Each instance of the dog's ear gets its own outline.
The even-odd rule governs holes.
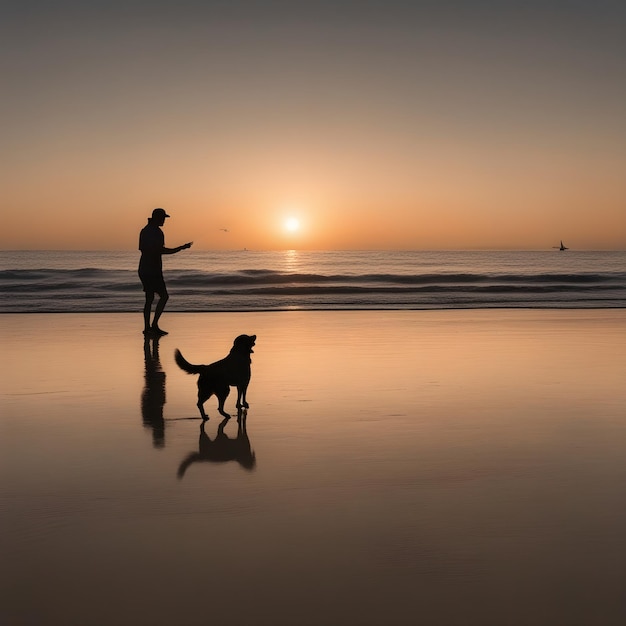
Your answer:
[[[256,339],[256,335],[249,336],[251,335],[242,334],[235,338],[233,345],[233,349],[238,350],[246,350],[251,348],[254,344]]]

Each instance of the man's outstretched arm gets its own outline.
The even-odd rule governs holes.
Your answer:
[[[189,242],[175,248],[171,248],[163,247],[162,250],[162,254],[174,254],[186,249],[190,248],[192,246],[193,242]]]

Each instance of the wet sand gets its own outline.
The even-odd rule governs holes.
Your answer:
[[[140,314],[1,315],[0,465],[1,561],[0,623],[11,625],[373,625],[622,625],[626,619],[626,410],[626,310],[535,311],[306,312],[205,314],[165,314],[162,325],[171,332],[156,345],[143,343]],[[209,362],[224,356],[238,333],[257,334],[245,435],[234,416],[219,435],[215,399],[206,402],[210,418],[203,433],[195,402],[195,379],[177,368],[172,355],[178,347],[190,362]],[[235,412],[232,393],[226,407]]]

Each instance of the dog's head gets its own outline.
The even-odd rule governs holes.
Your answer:
[[[235,338],[231,352],[235,352],[241,354],[250,354],[254,352],[253,349],[256,339],[256,335],[250,335],[242,334]]]

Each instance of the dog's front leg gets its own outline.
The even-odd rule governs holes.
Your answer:
[[[247,386],[238,386],[237,388],[238,394],[236,406],[238,409],[243,408],[249,408],[246,398]]]

